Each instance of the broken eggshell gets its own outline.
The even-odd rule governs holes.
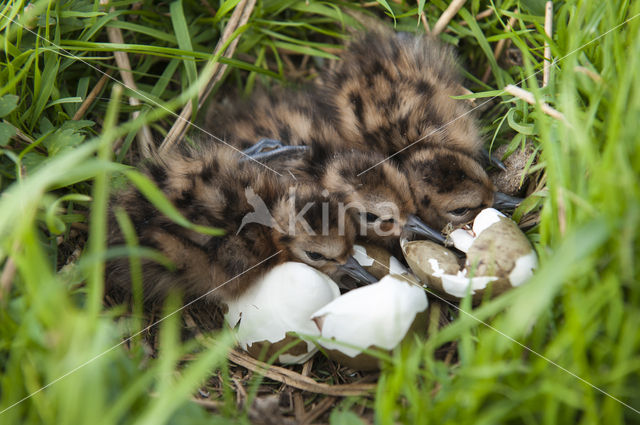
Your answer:
[[[366,348],[375,348],[392,351],[409,334],[412,327],[419,327],[423,323],[426,330],[426,318],[420,313],[426,312],[428,305],[426,294],[423,289],[399,275],[387,275],[378,282],[350,291],[334,300],[311,315],[321,333],[322,338],[317,342],[325,349],[329,357],[352,368],[362,370],[373,370],[379,368],[379,360],[375,357],[363,352]]]
[[[311,335],[320,335],[318,329],[311,317],[312,313],[341,295],[338,286],[328,276],[303,263],[287,262],[273,268],[234,301],[227,303],[228,308],[225,319],[232,328],[236,328],[236,338],[240,346],[254,357],[265,356],[269,358],[283,347],[296,339],[290,332]],[[303,363],[314,355],[318,348],[312,342],[305,340],[278,356],[278,362],[284,364]]]
[[[364,243],[354,244],[353,256],[360,265],[368,272],[377,278],[380,279],[389,274],[403,274],[408,272],[405,266],[387,250],[376,245]]]
[[[489,208],[480,212],[474,221],[472,230],[458,229],[449,234],[455,248],[467,254],[463,265],[459,264],[456,255],[448,249],[429,241],[417,241],[405,242],[402,247],[407,261],[413,272],[425,283],[442,294],[447,298],[457,300],[464,297],[469,289],[475,302],[479,302],[489,287],[492,295],[497,295],[509,289],[520,285],[528,280],[537,266],[537,256],[530,243],[514,222],[495,209]]]

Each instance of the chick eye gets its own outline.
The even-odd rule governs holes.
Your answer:
[[[379,218],[378,216],[372,213],[368,212],[366,214],[366,218],[367,222],[374,222],[378,220]]]
[[[458,208],[450,211],[451,214],[458,216],[462,216],[466,214],[470,211],[470,208],[466,208]]]
[[[393,224],[397,221],[393,218],[390,218],[383,220],[386,224],[387,223]]]
[[[326,256],[325,258],[322,254],[315,252],[305,251],[305,253],[309,259],[313,261],[326,260]]]

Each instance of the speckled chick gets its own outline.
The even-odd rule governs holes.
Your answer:
[[[322,76],[323,85],[321,92],[327,109],[332,110],[337,132],[345,146],[376,151],[400,165],[405,171],[417,202],[418,214],[426,223],[439,229],[448,223],[458,224],[470,221],[480,210],[493,204],[495,189],[483,167],[481,150],[483,144],[466,101],[451,99],[460,93],[460,80],[455,59],[450,49],[434,39],[377,30],[358,37],[348,45],[336,67]]]
[[[388,161],[380,153],[355,149],[344,146],[334,128],[335,111],[324,103],[310,88],[306,91],[291,91],[278,87],[271,95],[259,90],[250,99],[230,104],[225,108],[217,107],[217,113],[209,117],[208,126],[223,129],[226,141],[243,150],[264,138],[279,140],[285,145],[309,146],[309,150],[301,155],[277,157],[267,161],[267,165],[297,182],[308,184],[319,184],[345,205],[345,210],[354,216],[359,225],[359,239],[381,245],[391,250],[398,246],[398,239],[404,227],[409,223],[415,224],[416,231],[424,230],[415,216],[417,208],[407,176],[394,162]],[[363,175],[357,175],[366,168],[371,170]]]
[[[193,223],[224,229],[224,236],[208,236],[180,226],[161,213],[134,187],[119,194],[112,202],[108,242],[110,246],[124,245],[124,238],[112,214],[116,208],[123,208],[132,220],[141,245],[156,249],[175,264],[174,272],[150,260],[143,260],[144,295],[146,299],[162,297],[172,290],[178,290],[187,300],[204,295],[225,301],[237,296],[269,269],[285,261],[300,261],[331,275],[352,263],[351,255],[356,232],[355,223],[348,218],[339,227],[336,219],[338,207],[336,197],[323,195],[320,188],[302,183],[295,184],[283,180],[270,170],[250,162],[238,162],[238,152],[218,144],[204,141],[194,148],[173,149],[148,161],[143,169],[182,214]],[[131,290],[128,259],[109,262],[107,268],[107,285],[126,291]],[[334,220],[322,220],[325,212]],[[295,218],[303,211],[302,220]]]

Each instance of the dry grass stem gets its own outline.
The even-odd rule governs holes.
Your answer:
[[[334,406],[335,398],[331,397],[327,397],[321,401],[313,408],[308,412],[306,414],[303,418],[299,423],[299,425],[306,425],[310,424],[324,413],[330,408]]]
[[[477,14],[474,18],[474,20],[479,21],[492,15],[493,13],[493,9],[489,8]],[[469,24],[465,21],[459,21],[458,24],[462,26],[466,26]],[[448,29],[445,29],[445,32],[449,33],[453,32],[450,28],[446,28]]]
[[[218,401],[205,399],[201,399],[195,397],[190,400],[193,402],[210,410],[216,410],[224,406],[224,403]]]
[[[236,378],[231,378],[232,381],[236,390],[236,398],[237,406],[242,406],[247,398],[247,394],[245,389],[240,380]]]
[[[600,83],[603,81],[601,76],[595,72],[585,67],[579,66],[574,66],[574,71],[584,74],[594,81]]]
[[[537,105],[536,100],[533,93],[527,91],[514,85],[507,85],[504,89],[504,91],[532,105]],[[541,110],[546,114],[554,118],[567,123],[566,119],[563,114],[555,109],[544,102],[541,102],[540,105]]]
[[[13,137],[24,142],[28,144],[33,144],[34,140],[21,131],[20,129],[16,127],[8,121],[4,119],[2,121],[3,124],[13,127],[15,134]]]
[[[312,357],[306,362],[304,364],[302,368],[301,373],[304,376],[309,376],[312,370],[314,362]]]
[[[431,32],[425,13],[423,12],[418,11],[419,15],[420,13],[420,18],[424,28],[426,34],[430,34]],[[417,0],[418,5],[419,4],[419,0]]]
[[[108,69],[102,76],[94,87],[87,96],[76,113],[74,115],[72,119],[75,120],[80,120],[84,115],[95,99],[111,76],[112,70]]]
[[[436,23],[433,27],[433,31],[430,32],[434,37],[441,33],[446,28],[449,23],[458,12],[464,5],[467,0],[453,0],[449,6],[442,14]]]
[[[220,39],[217,44],[212,55],[212,60],[219,54],[235,30],[239,27],[247,23],[257,0],[242,0],[236,7],[227,24]],[[164,151],[168,149],[175,143],[182,139],[185,133],[193,113],[193,109],[191,101],[187,103],[176,120],[160,146],[160,150]],[[208,83],[198,92],[198,106],[201,107],[215,85],[223,76],[227,66],[217,61],[210,69],[210,73],[207,77]],[[239,39],[235,39],[228,47],[222,56],[228,58],[232,57]]]
[[[119,51],[115,51],[114,55],[123,83],[129,90],[136,91],[137,89],[128,55],[126,52]],[[142,126],[137,135],[138,142],[141,152],[144,157],[150,156],[155,149],[152,133],[148,125]],[[114,44],[125,44],[124,39],[120,28],[112,27],[106,27],[107,33],[110,42]],[[128,103],[132,106],[141,106],[140,100],[130,95]],[[140,115],[139,111],[132,112],[132,120],[134,120]]]
[[[551,62],[551,50],[550,43],[545,39],[544,48],[544,57],[543,80],[543,88],[547,85],[549,81]],[[547,1],[545,7],[545,32],[548,38],[551,39],[553,31],[553,1]]]
[[[200,4],[212,15],[210,16],[215,16],[217,12],[216,11],[208,2],[207,0],[200,0]]]
[[[237,350],[231,350],[228,355],[229,360],[236,364],[254,372],[258,373],[272,380],[283,383],[292,387],[313,393],[344,397],[345,396],[361,396],[370,395],[376,388],[376,384],[355,384],[331,385],[317,382],[311,378],[285,368],[268,364],[253,358]]]
[[[494,9],[490,8],[488,9],[487,9],[482,12],[478,13],[475,17],[475,19],[476,21],[481,20],[488,17],[492,15],[494,11],[492,10]]]
[[[295,417],[299,424],[306,417],[306,412],[304,404],[304,398],[300,392],[296,392],[292,395],[293,403],[293,409]]]

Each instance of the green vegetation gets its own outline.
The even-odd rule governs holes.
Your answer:
[[[117,319],[124,309],[103,306],[104,259],[124,252],[105,251],[105,212],[109,192],[128,178],[154,196],[153,189],[126,165],[138,163],[137,130],[148,124],[160,142],[180,110],[206,81],[199,77],[238,1],[179,0],[169,3],[122,1],[104,7],[98,1],[72,0],[63,2],[4,1],[0,3],[0,332],[0,424],[64,423],[248,423],[247,409],[237,410],[231,386],[224,387],[214,414],[190,401],[192,394],[218,371],[224,382],[230,382],[226,351],[233,344],[228,334],[219,334],[213,347],[181,339],[179,314],[170,315],[158,325],[158,351],[150,358],[144,340],[138,336],[123,344],[122,339],[141,330],[141,318]],[[531,169],[544,183],[517,215],[541,206],[539,224],[528,232],[540,255],[541,268],[530,283],[472,310],[467,301],[455,322],[408,350],[399,350],[381,374],[374,397],[339,400],[330,420],[334,424],[361,423],[349,409],[360,404],[374,409],[378,423],[640,423],[640,286],[640,88],[640,3],[621,0],[602,2],[571,0],[555,2],[551,81],[542,89],[540,72],[543,64],[544,2],[539,0],[472,0],[456,15],[440,38],[457,46],[476,105],[497,96],[480,115],[487,141],[513,149],[529,140],[541,154]],[[423,32],[418,10],[423,10],[431,28],[448,4],[443,1],[357,3],[279,0],[259,0],[247,24],[234,33],[240,39],[233,59],[220,59],[229,66],[223,84],[249,94],[255,85],[310,80],[323,63],[332,59],[363,13],[400,31]],[[523,80],[522,86],[564,114],[564,122],[499,90]],[[121,90],[119,70],[113,58],[115,51],[128,52],[138,91]],[[495,44],[506,37],[519,58],[514,65],[494,58]],[[437,348],[456,340],[456,361],[447,364],[435,354]],[[81,105],[106,71],[112,75],[85,111]],[[135,265],[141,256],[155,255],[133,244],[125,252]],[[125,43],[116,45],[106,36],[109,28],[120,28]],[[496,12],[477,20],[473,17],[490,7]],[[172,299],[164,310],[174,312],[179,304]],[[512,31],[504,32],[510,17],[516,17]],[[489,80],[481,81],[487,65],[492,69]],[[138,98],[142,106],[129,104],[128,97]]]

